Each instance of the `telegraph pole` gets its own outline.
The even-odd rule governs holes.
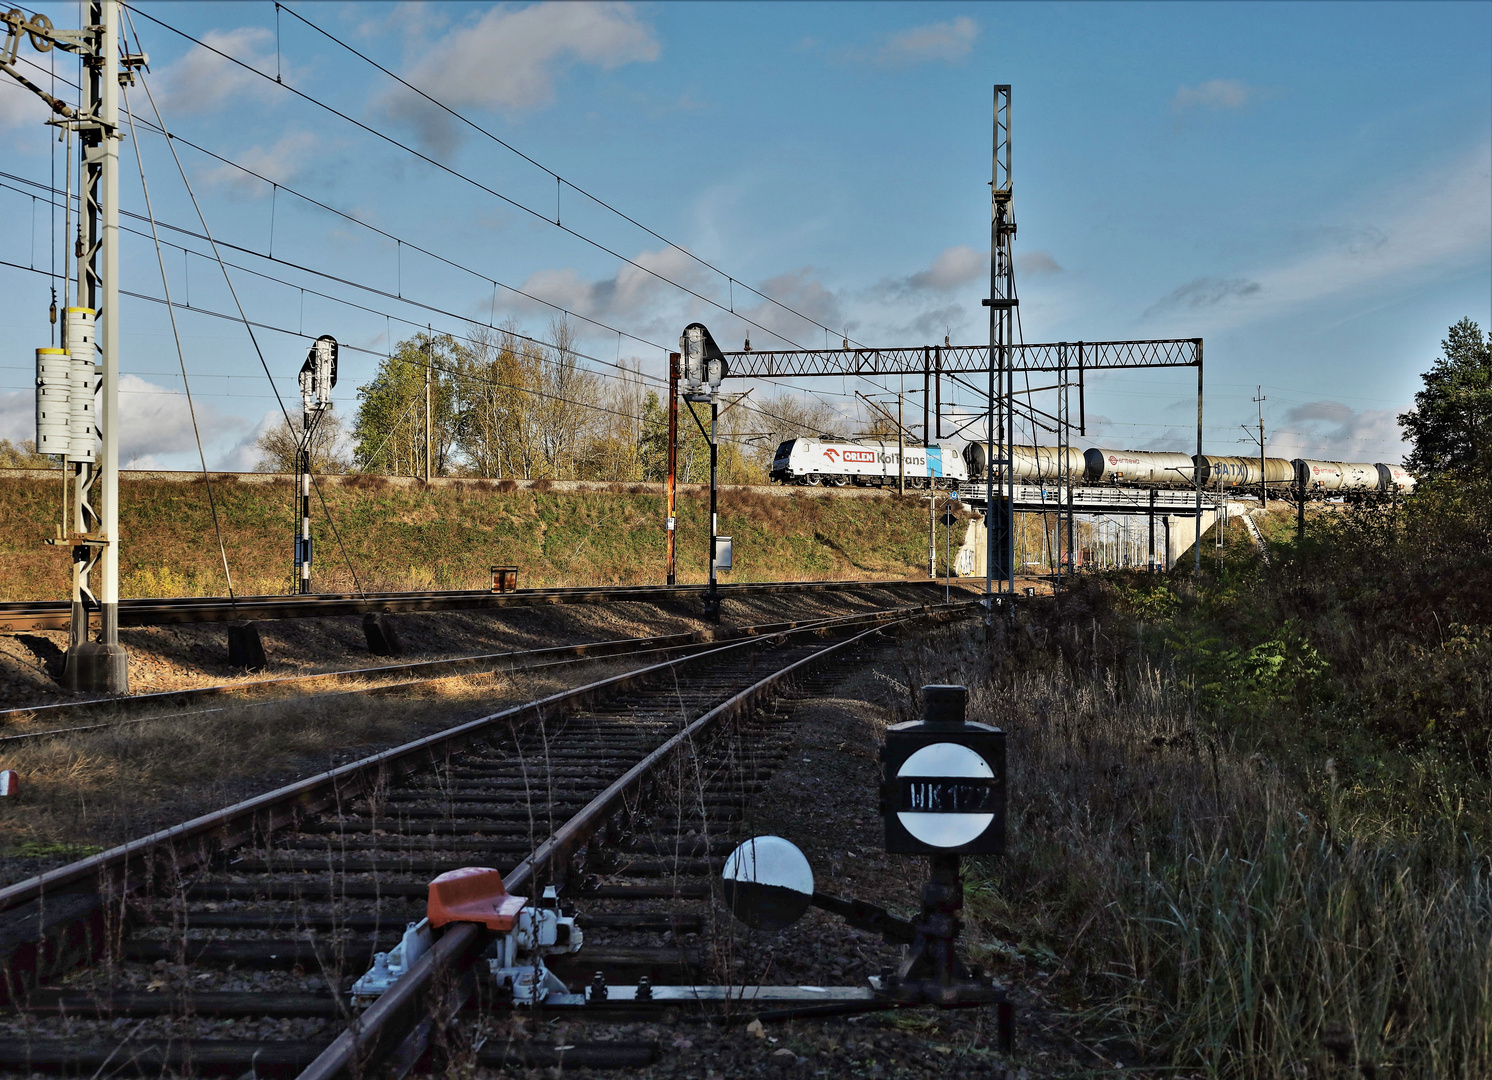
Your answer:
[[[119,0],[89,0],[85,28],[59,31],[43,13],[27,16],[18,8],[1,15],[0,70],[46,102],[56,116],[50,124],[78,132],[80,151],[80,210],[77,243],[78,274],[76,304],[65,312],[64,328],[68,355],[68,445],[65,458],[76,470],[71,533],[57,541],[71,547],[73,564],[72,623],[62,682],[70,690],[95,693],[125,693],[128,689],[127,654],[119,642],[119,449],[118,360],[120,347],[118,225],[119,79]],[[40,53],[59,48],[85,57],[77,109],[44,92],[13,66],[24,38]],[[99,613],[99,639],[90,641],[90,613],[95,607]],[[123,58],[126,70],[146,64],[143,55]],[[95,595],[92,579],[97,566],[100,584]],[[94,445],[95,416],[102,450]],[[61,403],[48,394],[48,409]],[[94,397],[101,392],[96,415]]]
[[[905,450],[905,432],[903,424],[903,397],[899,392],[898,397],[897,426],[898,430],[898,495],[905,495],[905,470],[904,466]]]
[[[433,342],[431,338],[432,331],[427,327],[427,337],[422,347],[426,357],[424,377],[425,449],[424,480],[427,485],[432,481],[432,415],[431,382],[433,359]]]
[[[1262,414],[1262,403],[1266,400],[1262,393],[1262,386],[1257,386],[1256,391],[1256,396],[1254,400],[1258,407],[1258,420],[1260,456],[1261,482],[1260,499],[1262,508],[1267,509],[1267,489],[1265,435]]]

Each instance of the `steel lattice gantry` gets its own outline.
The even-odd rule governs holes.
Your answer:
[[[728,378],[866,376],[985,373],[990,370],[990,349],[988,345],[942,346],[933,345],[889,348],[855,348],[728,352]],[[1007,344],[1011,371],[1022,373],[1181,367],[1197,366],[1201,362],[1202,338],[1117,341]]]

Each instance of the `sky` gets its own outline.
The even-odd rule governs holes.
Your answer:
[[[1271,454],[1396,462],[1404,451],[1397,424],[1451,324],[1465,316],[1492,326],[1492,4],[299,4],[141,2],[132,13],[131,49],[150,54],[149,70],[127,96],[137,124],[121,145],[123,238],[121,318],[122,458],[133,467],[198,468],[198,452],[180,371],[185,362],[208,468],[253,468],[257,435],[280,414],[265,368],[289,407],[310,339],[327,332],[343,343],[336,402],[346,416],[386,350],[428,325],[449,333],[500,322],[541,338],[558,312],[571,312],[588,365],[608,376],[621,361],[659,377],[685,323],[702,320],[726,349],[857,344],[895,346],[986,341],[992,84],[1012,85],[1015,249],[1023,341],[1204,338],[1208,453],[1249,453],[1261,406]],[[52,339],[46,313],[61,262],[63,221],[46,192],[64,186],[65,153],[30,92],[0,77],[0,438],[33,437],[32,356]],[[1195,438],[1195,373],[1187,369],[1089,378],[1085,445],[1189,450]],[[859,392],[896,392],[895,381],[825,380],[757,392],[812,392],[848,416]],[[77,59],[20,45],[23,71],[67,99]],[[76,3],[40,6],[59,28],[78,25]],[[163,305],[162,262],[177,310],[181,356]],[[152,244],[136,148],[165,247]],[[406,91],[375,62],[450,108],[450,114]],[[219,239],[231,291],[203,233]],[[148,126],[164,121],[181,161]]]

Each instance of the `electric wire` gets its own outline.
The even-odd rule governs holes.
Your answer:
[[[547,347],[547,343],[502,325],[460,315],[439,307],[285,259],[224,240],[212,238],[217,247],[236,251],[316,277],[450,318],[503,333],[541,347]],[[275,283],[363,312],[399,319],[405,325],[418,328],[421,324],[411,319],[357,303],[331,294],[318,291],[244,265],[224,260],[227,266]],[[665,386],[667,380],[630,366],[573,350],[577,357],[623,372],[620,376],[603,371],[593,372],[604,378],[628,380],[641,378]],[[204,242],[210,238],[193,230],[167,222],[159,222],[160,227]],[[0,177],[46,191],[39,182],[0,170]],[[208,257],[185,245],[162,240],[165,245],[202,257]],[[30,192],[0,181],[0,187],[28,197]],[[122,226],[122,232],[151,239],[148,233]],[[144,221],[144,215],[121,209],[122,216]],[[775,379],[752,377],[757,380],[781,388],[784,384]],[[472,344],[480,343],[468,335],[452,333],[454,337]],[[830,391],[812,391],[813,396],[842,396]],[[166,134],[173,141],[184,141],[173,135]],[[51,193],[54,197],[63,194],[54,189]],[[142,119],[142,125],[152,127]]]
[[[181,371],[181,375],[198,454],[209,507],[220,552],[230,604],[236,612],[236,597],[214,493],[205,460],[205,454],[174,307],[171,303],[171,296],[162,247],[155,231],[155,219],[138,138],[134,129],[134,118],[129,102],[127,87],[121,85],[121,94],[139,172],[145,204],[150,217],[165,300]]]
[[[288,429],[293,430],[289,415],[249,321],[227,268],[223,264],[205,217],[178,155],[168,137],[167,144],[206,236],[218,260],[220,268],[251,342],[272,388]],[[348,556],[335,522],[316,478],[312,475],[311,480],[353,580],[354,587],[360,595],[365,593],[361,586],[356,570]],[[138,78],[161,128],[165,128],[164,121],[142,70]],[[132,25],[129,8],[124,6],[126,20]]]
[[[571,182],[525,153],[425,91],[420,89],[344,41],[338,38],[286,5],[286,12],[330,41],[342,47],[420,97],[554,178],[559,183],[582,195],[707,269],[726,279],[731,290],[731,298],[727,311],[736,315],[733,303],[733,285],[739,284],[756,296],[801,319],[828,332],[829,328],[816,320],[748,285],[655,231],[604,200]],[[278,27],[278,13],[282,6],[277,0],[276,7]]]
[[[749,325],[780,340],[799,347],[791,338],[745,316],[712,298],[666,276],[575,230],[571,229],[518,201],[443,163],[387,134],[284,82],[277,82],[263,72],[140,10],[142,17],[255,75],[272,82],[306,102],[411,155],[445,173],[557,228],[583,242],[723,312],[727,312]],[[816,320],[804,319],[828,333],[830,329]]]

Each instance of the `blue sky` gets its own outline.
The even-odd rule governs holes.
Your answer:
[[[271,371],[289,395],[309,338],[330,332],[346,345],[337,396],[345,414],[387,345],[431,321],[439,330],[502,319],[542,336],[554,311],[492,284],[496,280],[582,316],[582,349],[599,360],[632,359],[654,375],[685,322],[701,318],[726,347],[824,343],[823,324],[866,345],[984,341],[992,83],[1013,84],[1017,270],[1025,341],[1204,336],[1209,450],[1237,452],[1261,383],[1273,452],[1394,461],[1401,451],[1396,424],[1450,324],[1463,316],[1492,324],[1492,4],[834,4],[292,5],[304,17],[469,117],[544,168],[412,101],[386,76],[297,20],[267,4],[141,4],[133,22],[152,66],[146,79],[170,131],[283,186],[281,190],[178,143],[182,162],[214,235],[237,246],[232,273]],[[49,277],[53,229],[41,189],[63,165],[25,91],[0,85],[0,167],[5,220],[0,281],[0,437],[30,437],[32,349],[48,342]],[[194,310],[178,315],[212,468],[252,467],[252,441],[275,405],[244,327]],[[125,455],[141,466],[196,467],[171,331],[160,304],[124,300]],[[1089,382],[1090,443],[1185,449],[1194,437],[1191,373],[1137,374]],[[235,310],[205,244],[177,235],[165,258],[174,298],[222,313]],[[165,142],[140,128],[140,147],[157,217],[200,231]],[[125,237],[124,288],[160,297],[161,275],[148,239]],[[124,209],[144,212],[133,146],[122,148]],[[305,93],[228,64],[143,16],[150,15]],[[311,103],[318,100],[450,167],[447,173]],[[393,299],[265,261],[273,231],[274,257],[395,294]],[[543,169],[608,202],[678,248],[593,203]],[[850,408],[855,385],[818,385],[836,408]],[[59,27],[76,25],[76,5],[42,5]],[[742,281],[811,318],[806,321],[744,293]],[[140,120],[155,116],[140,86],[129,97]],[[353,221],[308,206],[295,192],[346,212]],[[471,271],[448,267],[400,243],[416,244]]]

